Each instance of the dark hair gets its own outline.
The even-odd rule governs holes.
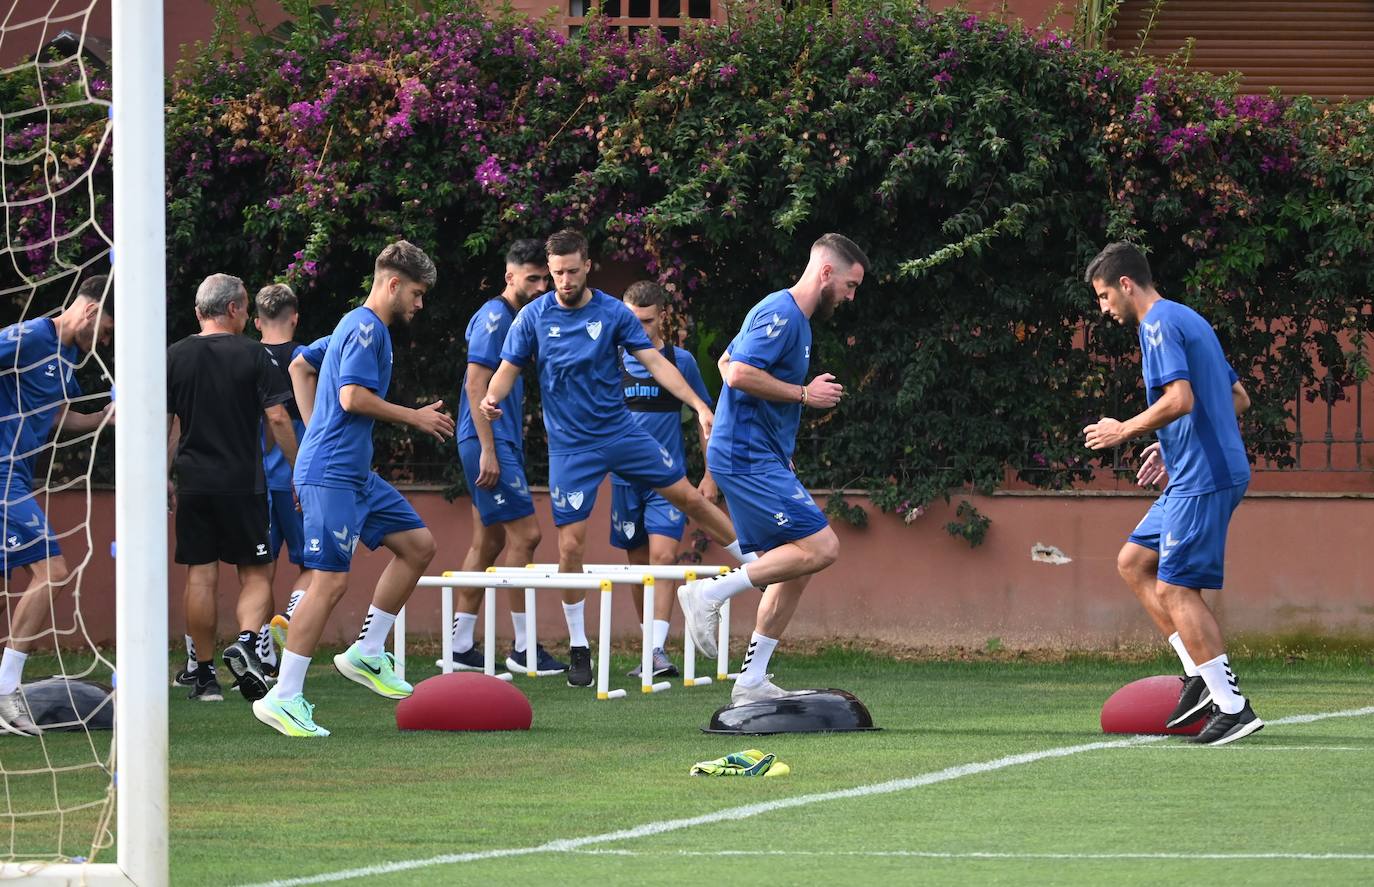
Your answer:
[[[1117,286],[1121,277],[1128,277],[1143,287],[1153,286],[1153,277],[1148,260],[1138,247],[1125,241],[1112,243],[1102,249],[1087,267],[1084,277],[1085,283],[1091,286],[1095,280],[1101,280],[1112,286]]]
[[[626,304],[639,307],[665,306],[669,301],[669,294],[658,282],[644,280],[633,283],[624,291],[623,300]]]
[[[867,272],[871,271],[870,261],[862,249],[850,239],[841,234],[831,232],[823,235],[814,242],[812,249],[822,248],[831,251],[848,262],[850,266],[859,265]]]
[[[289,286],[279,283],[275,283],[262,287],[255,296],[255,303],[259,315],[266,320],[275,320],[290,312],[298,311],[298,299]]]
[[[421,248],[403,239],[386,246],[377,257],[374,268],[374,274],[379,276],[385,271],[405,276],[414,282],[429,287],[433,286],[437,278],[437,271],[433,262]]]
[[[507,250],[505,257],[506,265],[517,266],[527,265],[542,266],[548,264],[544,244],[536,239],[528,238],[514,241]]]
[[[76,294],[77,298],[84,298],[99,304],[103,302],[101,310],[104,315],[113,317],[114,309],[113,287],[110,285],[109,298],[105,298],[108,281],[108,275],[97,275],[88,278],[80,284]]]
[[[579,231],[569,228],[557,232],[549,237],[545,244],[545,249],[548,256],[563,256],[577,254],[584,260],[589,257],[589,248],[587,238]]]

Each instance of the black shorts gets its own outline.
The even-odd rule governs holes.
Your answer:
[[[269,546],[269,521],[268,498],[266,492],[245,494],[178,493],[175,516],[176,544],[175,561],[180,564],[199,565],[221,561],[236,565],[266,565],[274,561]]]

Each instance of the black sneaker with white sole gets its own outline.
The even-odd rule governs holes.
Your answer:
[[[236,680],[236,684],[244,699],[250,702],[257,701],[266,695],[270,687],[267,677],[263,671],[261,663],[251,646],[240,641],[233,644],[223,651],[222,658],[227,667]]]
[[[570,665],[567,674],[567,685],[571,687],[586,687],[591,686],[593,682],[592,659],[589,647],[585,646],[571,646],[569,650]]]
[[[1204,679],[1201,675],[1182,677],[1182,687],[1178,704],[1165,723],[1167,730],[1186,727],[1206,717],[1212,700]]]
[[[468,650],[460,653],[455,651],[451,653],[451,666],[454,671],[483,671],[485,667],[485,655],[482,649],[474,646]],[[435,661],[436,667],[443,668],[443,661],[441,657]]]
[[[213,671],[203,675],[198,669],[195,678],[195,682],[187,699],[205,702],[218,702],[223,700],[222,689]]]
[[[552,656],[542,645],[536,645],[535,654],[535,670],[536,676],[542,677],[560,674],[568,671],[568,665]],[[516,650],[512,644],[511,650],[505,661],[506,669],[515,674],[526,675],[528,671],[526,650]]]
[[[188,665],[180,670],[173,679],[172,687],[192,687],[196,684],[197,667],[194,662],[188,662]]]
[[[1200,744],[1214,746],[1224,745],[1246,737],[1262,729],[1265,723],[1258,718],[1247,699],[1242,710],[1232,715],[1216,710],[1203,731],[1191,741]]]

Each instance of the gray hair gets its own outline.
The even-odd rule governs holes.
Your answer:
[[[246,299],[246,289],[242,280],[231,275],[219,273],[208,276],[198,288],[195,301],[196,310],[199,315],[207,318],[227,315],[229,305]]]

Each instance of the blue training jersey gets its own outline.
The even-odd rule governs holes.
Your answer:
[[[382,398],[386,397],[392,373],[392,344],[387,326],[368,307],[358,307],[344,316],[331,335],[320,366],[316,402],[298,454],[294,475],[295,483],[361,489],[371,471],[373,418],[346,412],[340,404],[339,391],[344,385],[361,385]]]
[[[683,424],[683,415],[680,408],[671,412],[630,410],[631,418],[651,435],[681,465],[686,466]],[[626,352],[622,358],[624,374],[645,382],[635,382],[633,391],[627,390],[622,376],[622,389],[627,400],[632,397],[657,398],[663,394],[657,382],[635,356]],[[676,367],[695,392],[709,405],[713,405],[713,400],[704,382],[698,365],[693,355],[681,347],[673,346]],[[625,485],[629,483],[613,473],[612,478],[614,484]]]
[[[516,313],[508,301],[498,296],[487,301],[470,319],[465,335],[467,343],[467,361],[495,370],[499,368],[502,349]],[[510,393],[499,405],[504,413],[492,425],[494,440],[509,442],[518,451],[523,450],[523,378],[518,376]],[[455,439],[457,443],[478,437],[466,391],[465,381],[460,386],[458,425]]]
[[[596,289],[583,307],[573,310],[560,306],[555,291],[536,298],[519,312],[507,335],[500,358],[522,368],[531,360],[537,360],[545,425],[550,455],[580,452],[602,446],[634,426],[621,389],[618,348],[635,351],[653,348],[637,318],[622,302]]]
[[[746,474],[765,467],[780,465],[786,469],[791,463],[802,409],[800,403],[786,403],[763,400],[724,385],[722,391],[708,448],[707,464],[713,474]],[[809,369],[812,335],[809,320],[797,305],[790,291],[782,290],[769,295],[751,309],[729,349],[730,359],[756,367],[787,383],[804,386]]]
[[[82,393],[74,377],[74,370],[81,353],[75,345],[61,345],[55,323],[51,318],[43,317],[10,325],[0,332],[0,488],[6,501],[21,498],[31,491],[33,471],[38,451],[47,441],[64,404]]]
[[[292,466],[286,459],[279,445],[274,442],[271,447],[267,447],[266,427],[263,421],[262,439],[264,471],[267,490],[288,491],[292,489]],[[274,371],[279,371],[285,377],[288,390],[292,388],[288,370],[289,363],[304,348],[298,342],[288,342],[264,346],[274,365]],[[298,447],[303,437],[305,427],[295,402],[293,393],[291,398],[284,404],[292,423]]]
[[[1238,377],[1225,358],[1214,330],[1202,316],[1184,305],[1167,300],[1156,301],[1138,326],[1147,399],[1153,405],[1169,382],[1181,379],[1188,380],[1194,396],[1193,410],[1157,431],[1163,457],[1170,476],[1167,493],[1178,496],[1200,495],[1248,483],[1251,474],[1235,414],[1232,388]]]

